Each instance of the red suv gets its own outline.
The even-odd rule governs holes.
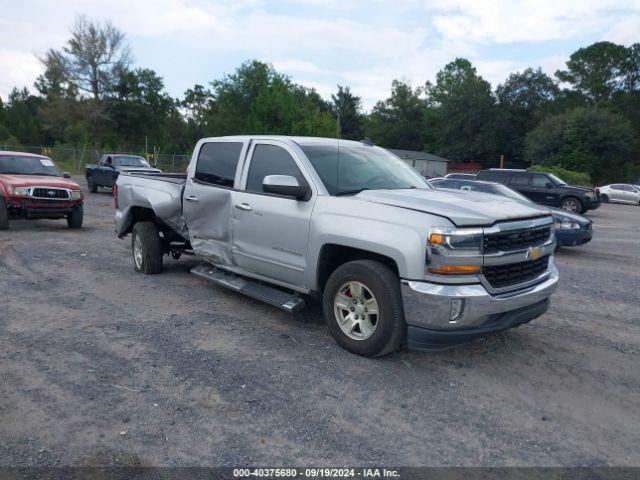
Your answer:
[[[7,230],[9,226],[9,220],[13,218],[38,219],[57,219],[66,218],[69,228],[81,228],[83,219],[83,197],[79,185],[71,180],[68,173],[61,174],[51,159],[47,157],[28,153],[0,151],[0,230]]]

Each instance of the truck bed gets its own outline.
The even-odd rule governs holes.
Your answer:
[[[187,239],[188,234],[182,221],[182,195],[187,176],[183,174],[149,173],[123,173],[117,178],[118,196],[118,209],[116,213],[116,229],[119,236],[126,235],[131,227],[130,216],[132,208],[139,208],[150,209],[159,218],[178,234]]]

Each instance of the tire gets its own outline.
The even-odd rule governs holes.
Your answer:
[[[609,199],[608,195],[604,194],[601,194],[600,197],[602,203],[609,203]]]
[[[578,198],[572,197],[565,197],[561,202],[560,207],[561,209],[575,213],[581,213],[584,211],[582,203]]]
[[[83,219],[83,207],[75,207],[67,216],[67,223],[69,228],[74,229],[78,229],[82,227]]]
[[[4,198],[0,197],[0,231],[5,231],[9,229],[9,212]]]
[[[345,264],[334,271],[328,280],[323,293],[323,312],[331,334],[340,346],[353,353],[367,357],[378,357],[386,355],[398,349],[405,339],[406,326],[404,318],[399,278],[391,269],[379,262],[368,260],[357,260]],[[378,315],[367,313],[365,323],[365,315],[361,315],[368,302],[371,309],[376,304]],[[360,295],[357,291],[351,293],[351,286],[361,285]],[[356,301],[360,297],[361,303],[352,305],[347,300]],[[357,315],[362,320],[353,320]],[[340,308],[339,301],[346,307]],[[354,328],[350,328],[354,324],[358,324]],[[354,312],[351,308],[358,308]]]
[[[135,270],[147,274],[158,274],[162,272],[163,266],[163,253],[162,242],[156,225],[152,222],[145,221],[136,223],[133,228],[132,233],[132,251]]]
[[[87,179],[88,188],[91,193],[97,193],[97,186],[94,182],[92,178],[92,176],[88,176]]]

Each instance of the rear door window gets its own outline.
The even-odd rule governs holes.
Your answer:
[[[525,174],[515,174],[511,177],[510,184],[510,185],[523,187],[521,186],[529,186],[529,184],[530,176]]]
[[[535,174],[531,176],[532,186],[535,187],[542,188],[546,188],[547,184],[551,181],[544,175],[540,174]]]
[[[236,171],[243,145],[241,142],[211,142],[204,144],[201,148],[199,153],[194,177],[197,181],[213,185],[229,188],[233,188]]]

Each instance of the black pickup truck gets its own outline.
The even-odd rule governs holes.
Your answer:
[[[141,156],[126,154],[104,154],[100,159],[98,165],[86,165],[85,172],[88,187],[91,193],[96,193],[99,187],[113,188],[118,175],[122,172],[141,173],[162,173],[162,171],[156,168],[150,166],[148,162]]]
[[[601,203],[598,193],[593,188],[569,185],[557,176],[551,173],[544,173],[513,169],[490,169],[479,171],[475,178],[479,180],[501,183],[529,198],[534,202],[539,204],[563,209],[575,213],[582,214],[589,210],[597,209]]]

